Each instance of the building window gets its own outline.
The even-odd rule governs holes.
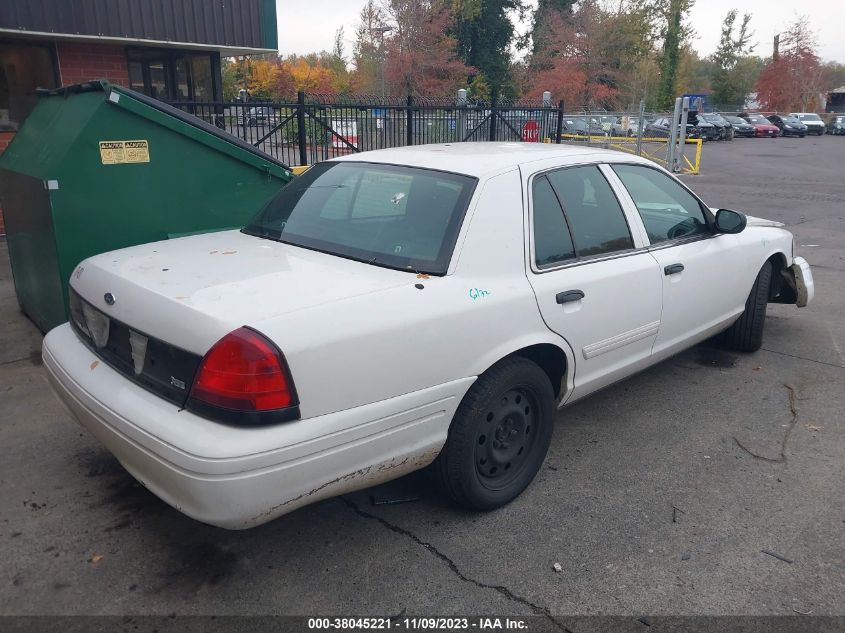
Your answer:
[[[55,61],[53,51],[50,46],[2,42],[0,46],[0,131],[16,131],[37,103],[36,88],[52,89],[57,86]]]
[[[192,53],[159,49],[130,48],[127,52],[131,88],[160,100],[172,102],[197,101],[214,101],[219,78],[215,77],[212,69],[219,66],[219,53]]]

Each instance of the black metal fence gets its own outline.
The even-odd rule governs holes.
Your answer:
[[[306,165],[353,152],[420,144],[474,141],[495,141],[560,142],[566,127],[563,101],[553,106],[550,102],[509,102],[473,103],[447,98],[348,96],[307,94],[300,92],[296,102],[177,102],[173,105],[229,132],[289,165]]]

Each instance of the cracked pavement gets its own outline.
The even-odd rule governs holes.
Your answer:
[[[16,309],[4,241],[0,243],[0,438],[0,614],[184,614],[417,615],[484,614],[519,615],[749,615],[845,615],[845,190],[842,169],[845,139],[828,137],[799,139],[747,139],[704,145],[701,176],[685,179],[712,206],[722,206],[785,222],[796,234],[800,251],[814,267],[818,295],[809,309],[770,305],[763,351],[743,356],[701,345],[560,412],[548,458],[533,485],[511,505],[484,515],[457,510],[440,500],[424,473],[307,507],[251,531],[229,532],[199,524],[180,514],[140,487],[90,435],[74,424],[50,392],[39,356],[40,335]],[[371,498],[420,500],[404,504],[372,505]]]

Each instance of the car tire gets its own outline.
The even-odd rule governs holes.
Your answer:
[[[521,494],[534,478],[546,456],[551,439],[556,409],[554,393],[549,377],[538,365],[522,357],[509,357],[496,364],[479,377],[462,400],[449,428],[447,440],[432,469],[441,490],[458,505],[472,510],[491,510],[505,505]]]
[[[746,302],[745,309],[738,319],[722,334],[721,341],[724,345],[736,351],[745,352],[753,352],[759,350],[762,344],[766,312],[769,296],[772,273],[772,263],[768,260],[759,271]]]

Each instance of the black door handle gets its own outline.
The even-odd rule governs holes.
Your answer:
[[[570,290],[561,292],[556,295],[556,303],[561,304],[577,301],[583,299],[585,295],[583,291],[575,289],[577,290]]]
[[[682,272],[684,268],[683,264],[678,263],[669,265],[664,268],[664,274],[668,276],[669,275],[676,274]]]

